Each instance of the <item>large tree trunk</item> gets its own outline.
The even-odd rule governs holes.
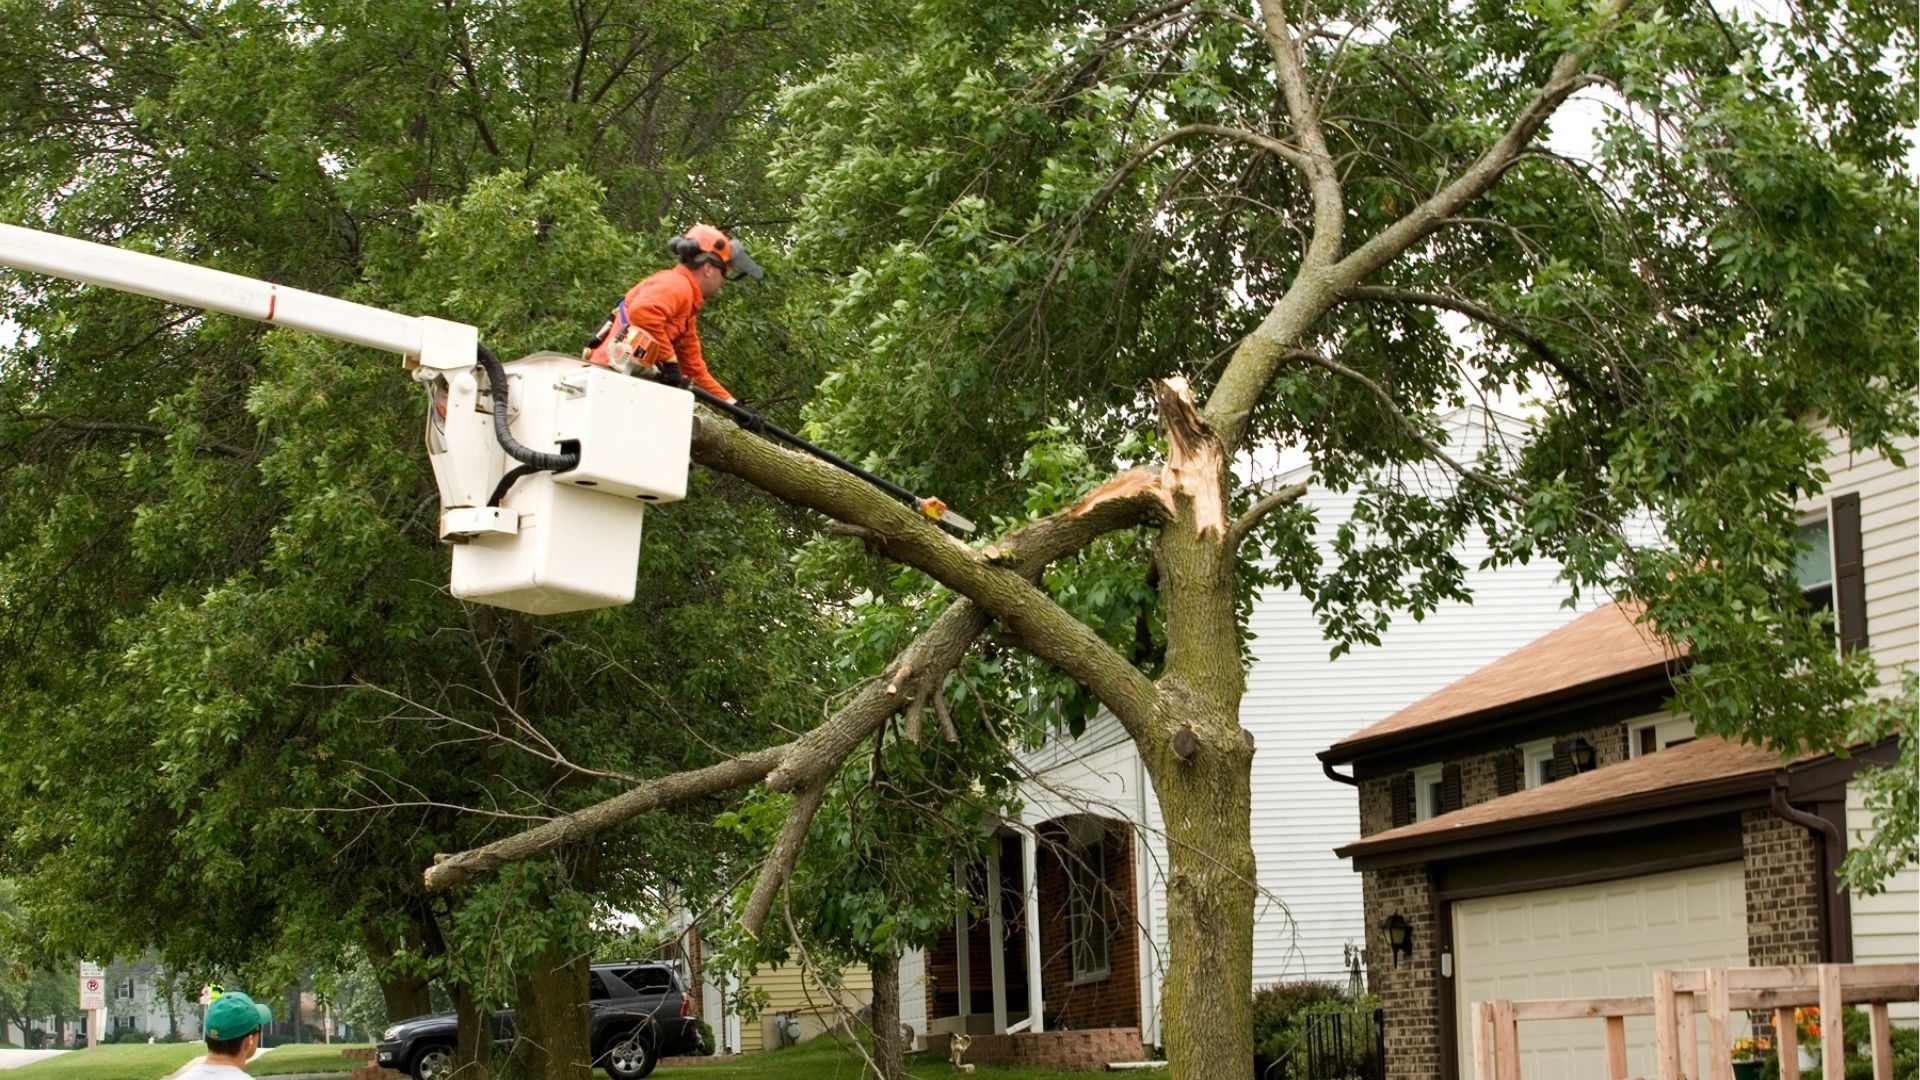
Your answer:
[[[486,999],[465,982],[456,982],[448,986],[454,1001],[457,1023],[454,1076],[459,1080],[484,1080],[491,1076],[494,1051],[494,1034],[492,1022],[494,1002]]]
[[[900,1016],[899,960],[896,948],[891,945],[870,957],[870,968],[872,997],[869,1015],[873,1039],[873,1058],[880,1080],[901,1080],[905,1076],[904,1061],[905,1047],[901,1029]]]
[[[1163,1037],[1175,1080],[1188,1080],[1245,1075],[1253,1059],[1251,1022],[1252,932],[1256,869],[1250,838],[1250,753],[1231,714],[1204,724],[1226,737],[1201,741],[1192,761],[1155,774],[1155,783],[1166,828],[1170,872],[1167,887],[1169,962],[1162,993]],[[1190,713],[1182,717],[1189,722],[1201,719]]]
[[[429,980],[413,972],[391,970],[395,946],[378,929],[369,924],[363,926],[362,941],[379,983],[389,1024],[432,1013]]]
[[[592,1056],[588,1040],[588,959],[557,943],[545,947],[527,972],[517,980],[515,1008],[516,1040],[514,1054],[521,1075],[530,1080],[590,1080]]]
[[[1251,738],[1240,725],[1238,712],[1244,689],[1235,606],[1235,570],[1225,512],[1225,456],[1219,442],[1181,394],[1160,394],[1170,451],[1165,476],[1176,497],[1176,520],[1164,528],[1156,551],[1167,615],[1168,651],[1151,728],[1141,745],[1165,821],[1169,866],[1167,902],[1169,961],[1162,997],[1163,1038],[1175,1080],[1207,1080],[1248,1075],[1253,1059],[1251,1021],[1252,930],[1256,869],[1250,837]]]

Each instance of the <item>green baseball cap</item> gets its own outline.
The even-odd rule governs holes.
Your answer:
[[[243,1037],[271,1021],[271,1013],[268,1007],[257,1003],[243,992],[227,991],[210,1003],[207,1007],[203,1024],[206,1040],[225,1040]]]

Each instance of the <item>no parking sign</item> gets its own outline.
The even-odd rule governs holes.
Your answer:
[[[79,1008],[84,1011],[105,1010],[104,970],[97,964],[82,962],[79,969],[78,1002]]]

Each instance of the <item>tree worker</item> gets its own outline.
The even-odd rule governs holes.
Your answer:
[[[669,242],[669,249],[678,259],[678,265],[649,275],[632,286],[587,347],[586,359],[631,374],[641,374],[640,368],[652,369],[653,376],[673,385],[691,384],[726,402],[737,404],[735,397],[707,370],[697,330],[697,315],[704,302],[718,295],[725,281],[762,277],[763,269],[748,256],[742,245],[711,225],[696,224]]]

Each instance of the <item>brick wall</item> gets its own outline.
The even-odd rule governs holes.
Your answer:
[[[1138,971],[1138,946],[1132,833],[1123,827],[1108,828],[1103,839],[1107,911],[1109,966],[1107,975],[1075,983],[1069,938],[1067,861],[1074,856],[1063,829],[1042,826],[1038,862],[1042,971],[1042,996],[1046,1029],[1138,1027],[1141,1016]]]
[[[1428,1080],[1439,1070],[1437,941],[1429,880],[1423,866],[1370,872],[1364,875],[1363,892],[1368,932],[1367,965],[1372,992],[1380,996],[1384,1014],[1388,1080]],[[1397,963],[1379,927],[1391,914],[1400,914],[1413,926],[1413,955],[1400,955]]]
[[[976,1035],[962,1058],[963,1062],[974,1064],[1007,1065],[1081,1071],[1103,1071],[1109,1062],[1147,1060],[1139,1029],[1135,1027],[1110,1028],[1001,1035]],[[950,1033],[928,1035],[928,1056],[941,1061],[949,1061]]]
[[[1434,764],[1460,764],[1462,772],[1462,805],[1474,805],[1497,797],[1496,761],[1500,756],[1517,754],[1517,747],[1509,747],[1467,757],[1437,759]],[[1394,777],[1390,775],[1361,781],[1359,795],[1360,830],[1363,838],[1391,829],[1391,785]],[[1604,768],[1625,760],[1627,756],[1628,738],[1625,724],[1615,723],[1569,733],[1559,738],[1582,738],[1595,748],[1596,768]]]
[[[1819,915],[1817,856],[1814,838],[1807,829],[1780,819],[1767,809],[1752,809],[1742,815],[1749,962],[1755,966],[1819,963],[1822,937]]]

